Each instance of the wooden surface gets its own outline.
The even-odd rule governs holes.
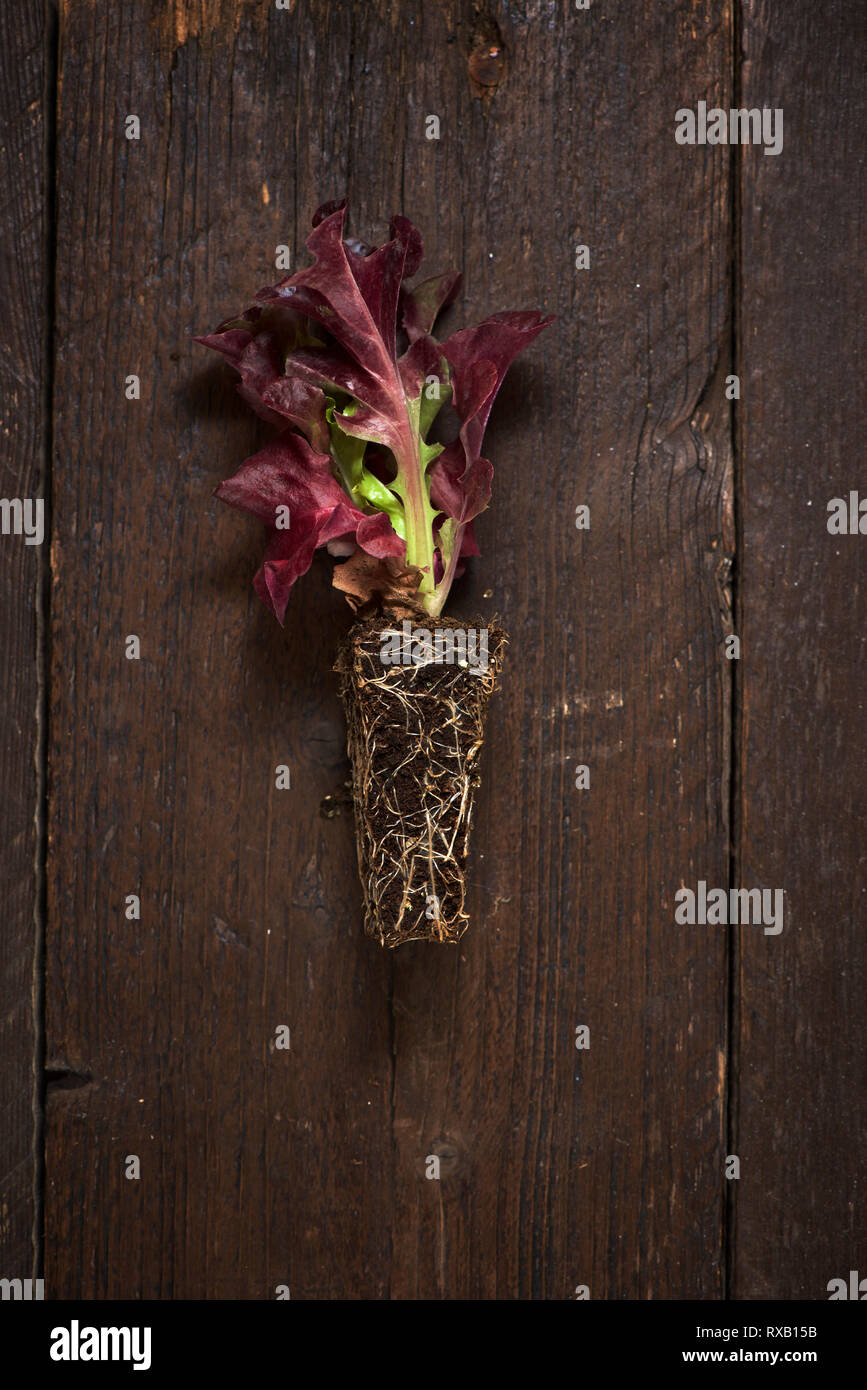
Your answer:
[[[858,127],[864,127],[864,9],[855,3],[793,9],[778,0],[749,6],[744,17],[745,105],[781,104],[790,131],[783,156],[771,160],[751,152],[743,166],[741,370],[743,374],[741,539],[743,556],[740,619],[744,643],[739,854],[741,880],[785,889],[787,925],[780,937],[765,937],[748,928],[740,945],[737,1150],[743,1161],[738,1194],[733,1290],[738,1298],[806,1298],[865,1264],[863,1201],[867,1072],[865,1044],[867,768],[865,762],[867,639],[867,535],[829,535],[827,502],[856,490],[867,497],[862,435],[865,412],[863,278],[859,276],[865,191]]]
[[[27,495],[50,448],[52,512],[48,737],[39,753],[37,556],[3,537],[12,583],[4,752],[17,797],[3,815],[9,975],[3,1025],[14,1039],[3,1201],[14,1200],[12,1263],[41,1254],[30,1192],[43,1195],[48,1296],[269,1299],[464,1299],[627,1299],[825,1297],[827,1280],[859,1266],[857,1202],[864,1120],[863,759],[863,538],[827,535],[826,501],[859,486],[856,266],[861,68],[855,0],[797,16],[779,0],[575,7],[566,0],[436,0],[426,4],[155,0],[133,7],[60,1],[57,80],[3,92],[33,183],[6,212],[4,286],[31,310],[4,344],[4,421],[21,376],[33,403],[4,457],[6,495]],[[476,818],[470,930],[454,951],[414,945],[387,955],[362,938],[352,819],[318,814],[348,776],[332,662],[349,617],[319,562],[296,591],[282,632],[251,592],[259,529],[211,499],[211,487],[268,435],[236,397],[230,373],[192,342],[274,277],[275,247],[286,243],[299,266],[313,208],[347,193],[353,234],[379,240],[396,210],[421,226],[429,271],[461,265],[466,286],[448,321],[462,327],[499,308],[540,308],[559,317],[510,375],[489,428],[495,500],[477,527],[483,555],[454,593],[453,614],[498,614],[512,639],[503,685],[491,708]],[[697,102],[785,107],[784,153],[676,144],[673,113]],[[700,881],[786,890],[784,933],[677,925],[674,894]],[[44,1058],[32,994],[40,778],[48,778]],[[50,297],[38,192],[56,179],[56,289]],[[52,37],[13,20],[10,39],[51,72]],[[44,1185],[33,1118],[34,1061],[46,1072]],[[57,149],[37,133],[56,105]],[[725,636],[742,639],[741,662],[725,659]],[[741,1179],[725,1181],[727,1154],[741,1157]],[[291,791],[273,787],[280,763],[291,766]],[[729,402],[724,381],[737,371],[743,398]],[[427,114],[441,118],[440,141],[425,140]],[[590,531],[575,529],[577,505],[590,505]],[[126,116],[140,117],[141,139],[124,138]]]
[[[0,535],[3,593],[0,605],[0,646],[3,672],[0,707],[0,1027],[0,1278],[30,1278],[38,1274],[40,1150],[39,1112],[41,1085],[41,920],[45,915],[39,895],[44,773],[43,660],[43,604],[47,546],[27,545],[23,535]],[[0,254],[0,297],[7,308],[0,344],[0,493],[4,499],[46,499],[44,462],[48,444],[46,399],[49,316],[47,311],[46,124],[48,117],[43,96],[53,57],[50,30],[37,8],[3,9],[0,13],[0,185],[4,189]]]

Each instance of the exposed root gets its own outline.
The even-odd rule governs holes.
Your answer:
[[[506,638],[500,629],[481,622],[474,630],[487,633],[487,668],[451,664],[385,665],[381,658],[383,632],[390,623],[380,618],[355,625],[341,650],[337,665],[348,724],[348,744],[352,767],[359,865],[365,904],[365,932],[390,948],[412,940],[456,942],[469,924],[465,906],[465,872],[474,787],[479,785],[475,767],[483,741],[485,711],[501,667]],[[451,619],[431,620],[433,632],[465,626]]]

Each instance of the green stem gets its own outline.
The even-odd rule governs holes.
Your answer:
[[[459,560],[463,534],[466,526],[462,524],[456,527],[449,561],[442,578],[431,594],[423,600],[424,607],[431,616],[438,617],[442,611],[451,588]]]
[[[415,499],[413,488],[405,498],[406,552],[406,561],[408,566],[417,566],[422,572],[418,592],[423,595],[432,594],[434,590],[434,550],[432,528],[423,499]]]
[[[421,456],[418,420],[413,419],[407,402],[407,422],[402,449],[395,453],[397,477],[390,486],[400,496],[404,506],[406,534],[406,560],[408,565],[417,566],[422,572],[418,591],[420,595],[432,595],[435,589],[434,562],[433,519],[436,514],[431,505]]]

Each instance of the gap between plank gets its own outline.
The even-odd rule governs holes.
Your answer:
[[[738,1132],[740,1037],[740,1004],[739,971],[741,948],[740,926],[728,926],[728,950],[725,1124],[726,1154],[737,1154]],[[740,887],[741,864],[740,841],[742,820],[741,807],[743,688],[740,660],[729,664],[732,668],[729,694],[728,889]],[[729,276],[730,312],[730,357],[732,368],[742,383],[740,304],[742,276],[741,241],[741,181],[743,163],[740,144],[732,144],[730,148],[730,253]],[[730,419],[732,483],[732,514],[734,546],[730,580],[731,592],[732,626],[735,633],[742,634],[742,491],[741,440],[737,403],[733,401]],[[734,1286],[737,1208],[737,1180],[726,1178],[724,1216],[724,1300],[731,1300]],[[742,44],[741,0],[734,0],[732,11],[732,107],[741,107],[743,54]]]
[[[46,1020],[45,1011],[46,979],[48,784],[48,761],[49,681],[51,650],[51,565],[54,431],[53,412],[55,349],[57,229],[56,184],[56,158],[59,52],[59,19],[56,0],[46,0],[43,13],[43,322],[45,326],[42,363],[43,459],[42,495],[44,500],[46,544],[41,546],[36,612],[37,693],[35,714],[36,732],[34,755],[36,765],[34,936],[32,998],[34,1038],[33,1077],[33,1278],[44,1278],[44,1212],[45,1190]]]

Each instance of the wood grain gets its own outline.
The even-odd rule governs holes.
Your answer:
[[[567,0],[297,3],[285,11],[256,0],[149,0],[135,7],[60,3],[57,216],[46,997],[46,1116],[46,1275],[52,1297],[272,1299],[283,1285],[298,1299],[567,1299],[586,1285],[592,1298],[823,1297],[827,1280],[859,1266],[855,1209],[863,1103],[861,891],[863,546],[825,531],[826,500],[856,487],[858,386],[848,378],[858,201],[856,131],[863,104],[848,0],[829,17],[763,0],[651,4],[578,10]],[[301,264],[312,209],[347,192],[354,235],[378,241],[397,210],[422,227],[429,270],[462,266],[466,285],[447,322],[458,328],[500,308],[540,308],[559,317],[510,375],[489,428],[495,501],[477,528],[483,554],[454,592],[454,615],[499,617],[512,638],[501,690],[492,702],[476,817],[470,931],[454,951],[414,945],[389,956],[363,939],[352,820],[318,813],[348,776],[332,660],[349,619],[319,562],[299,587],[282,632],[252,594],[259,529],[210,499],[211,487],[268,435],[236,397],[230,373],[192,343],[274,277],[278,245]],[[8,1017],[21,1093],[9,1093],[14,1238],[22,1251],[29,1238],[33,811],[34,609],[9,605],[12,727],[4,869],[15,890]],[[9,489],[35,488],[45,426],[34,381],[44,348],[34,183],[10,205],[17,251],[1,263],[12,297],[34,306],[3,347],[9,390],[27,389],[32,410],[17,410]],[[675,924],[675,892],[699,881],[785,888],[789,921],[781,937]],[[734,102],[786,107],[786,150],[774,158],[730,149],[675,143],[675,110]],[[42,169],[33,55],[49,42],[13,21],[25,55],[2,99],[20,118],[4,155]],[[4,540],[15,594],[29,595],[38,560]],[[723,640],[735,628],[744,645],[740,666],[724,659]],[[723,383],[737,369],[744,391],[734,418]],[[736,1189],[723,1178],[732,1143],[743,1164]],[[290,765],[291,791],[274,788],[277,765]]]
[[[594,1297],[717,1295],[721,1287],[726,941],[675,929],[672,898],[682,878],[726,876],[727,671],[720,655],[720,580],[728,551],[728,418],[718,386],[727,348],[728,152],[684,151],[673,140],[673,113],[686,91],[729,92],[729,31],[716,6],[644,8],[640,18],[576,14],[571,6],[435,4],[405,16],[383,3],[323,8],[299,2],[290,14],[242,4],[205,13],[189,3],[122,13],[63,8],[59,170],[58,433],[49,1043],[54,1059],[93,1080],[52,1097],[49,1113],[48,1262],[57,1291],[121,1297],[267,1297],[285,1280],[296,1297],[568,1297],[583,1283]],[[462,264],[468,279],[455,324],[508,305],[557,311],[558,326],[515,372],[498,409],[489,447],[497,469],[495,508],[479,528],[485,557],[457,599],[457,610],[500,612],[514,643],[490,730],[487,775],[478,821],[474,925],[460,952],[409,949],[392,961],[362,942],[350,824],[316,818],[317,802],[346,776],[330,662],[345,619],[318,568],[281,634],[248,592],[256,535],[206,501],[209,486],[253,445],[257,432],[233,401],[225,372],[201,366],[185,335],[234,311],[270,270],[276,243],[300,249],[310,210],[348,190],[355,231],[375,239],[398,207],[423,226],[431,266]],[[482,92],[468,61],[487,42],[503,60]],[[279,1022],[292,1025],[292,1054],[272,1055],[267,1040]],[[271,792],[275,763],[293,766],[292,795]],[[141,893],[142,922],[124,921],[126,894]],[[575,763],[591,766],[591,792],[573,790]],[[142,141],[123,140],[125,114],[140,114]],[[124,661],[126,634],[141,635],[142,661]],[[142,400],[124,401],[124,377],[141,375]],[[590,503],[591,532],[575,531],[574,508]],[[579,241],[591,246],[591,271],[573,269]],[[440,114],[441,140],[424,140],[426,114]],[[591,1025],[590,1054],[574,1049],[578,1024]],[[142,1157],[141,1181],[123,1177],[129,1153]],[[424,1177],[430,1153],[443,1160],[439,1182]]]
[[[3,913],[0,928],[0,1157],[0,1278],[30,1278],[39,1273],[38,1120],[41,1010],[38,977],[40,949],[37,868],[40,832],[40,665],[43,547],[26,544],[23,535],[5,534],[0,537],[4,598],[0,608],[0,647],[3,657],[0,756],[0,897]],[[45,147],[46,141],[46,68],[52,47],[40,7],[4,7],[0,16],[0,185],[4,190],[0,255],[0,295],[6,308],[0,344],[0,494],[5,499],[45,499],[47,296]]]
[[[738,1298],[826,1299],[829,1280],[866,1270],[860,1192],[865,1180],[864,1132],[867,1125],[867,1051],[864,1022],[865,822],[867,818],[864,699],[866,542],[863,535],[829,535],[827,503],[856,489],[867,496],[863,464],[863,279],[860,275],[864,187],[860,140],[865,110],[863,9],[854,3],[796,8],[767,0],[744,5],[742,105],[783,108],[785,140],[780,156],[745,150],[741,169],[742,283],[739,337],[743,399],[739,407],[743,482],[740,506],[743,554],[739,622],[743,637],[740,874],[743,885],[785,890],[785,926],[775,937],[744,927],[741,944],[737,1151],[741,1159],[732,1288]]]
[[[388,1291],[391,1182],[389,960],[361,939],[352,826],[319,818],[318,806],[346,777],[342,720],[330,667],[345,618],[318,569],[281,632],[250,590],[260,536],[208,496],[215,483],[253,449],[259,434],[224,370],[190,339],[242,305],[274,272],[275,247],[295,240],[317,198],[299,172],[297,121],[329,65],[333,101],[347,105],[344,46],[305,16],[234,5],[122,8],[63,6],[59,144],[57,436],[49,969],[47,987],[49,1065],[70,1067],[91,1081],[51,1096],[48,1113],[47,1272],[54,1293],[90,1297],[273,1298],[278,1284],[300,1297],[381,1297]],[[333,113],[318,102],[302,141],[331,152]],[[309,48],[320,56],[300,89],[294,74]],[[124,118],[140,115],[141,141],[124,139]],[[141,400],[124,399],[128,374],[141,376]],[[141,661],[124,659],[128,634],[141,638]],[[141,897],[141,921],[124,918],[128,894]],[[275,790],[275,769],[291,768],[291,792]],[[141,1157],[141,1180],[125,1178],[126,1156]],[[291,1051],[274,1048],[279,1025],[291,1029]],[[300,178],[302,219],[294,212]]]
[[[478,526],[483,555],[461,599],[466,612],[497,610],[512,638],[501,695],[493,701],[476,838],[473,923],[458,956],[407,951],[395,960],[396,1288],[411,1298],[569,1298],[583,1284],[592,1298],[715,1297],[721,1292],[726,943],[724,937],[675,927],[673,895],[683,879],[727,875],[726,720],[730,675],[721,656],[720,578],[730,549],[729,420],[720,388],[727,349],[728,151],[685,151],[673,141],[674,110],[694,91],[725,101],[729,88],[728,20],[713,6],[659,7],[577,14],[571,5],[491,6],[505,58],[506,78],[482,99],[447,62],[420,64],[448,38],[441,13],[429,6],[412,88],[425,82],[429,109],[448,112],[448,136],[436,151],[443,218],[462,208],[461,257],[469,275],[460,322],[505,305],[544,307],[559,319],[515,370],[494,415],[488,450],[496,465],[494,505]],[[431,155],[407,139],[402,159],[411,189]],[[470,6],[460,15],[455,48],[474,52]],[[426,1154],[441,1154],[443,1181],[420,1181]],[[590,532],[575,530],[575,507],[591,506]],[[590,246],[590,271],[573,269],[579,243]],[[576,1051],[575,1029],[590,1025],[590,1052]],[[590,790],[574,789],[577,764],[590,767]]]

